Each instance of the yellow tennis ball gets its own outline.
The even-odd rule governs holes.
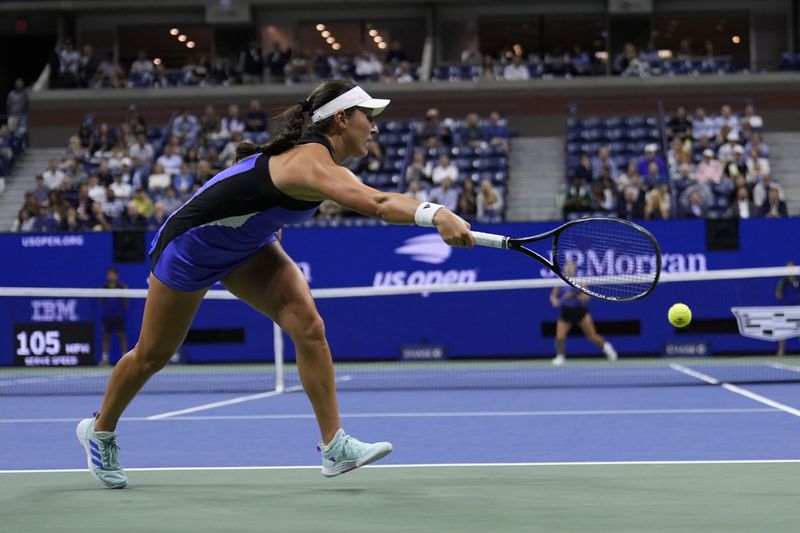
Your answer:
[[[686,327],[691,322],[692,316],[690,308],[686,305],[682,303],[676,303],[668,310],[668,318],[670,323],[674,326],[679,328]]]

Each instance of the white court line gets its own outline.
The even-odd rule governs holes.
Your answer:
[[[147,420],[160,420],[175,417],[182,415],[240,403],[272,397],[288,392],[292,392],[302,390],[302,386],[297,386],[289,387],[282,391],[273,391],[238,397],[222,401],[214,402],[200,405],[184,409],[172,411],[146,417]]]
[[[158,420],[176,417],[182,415],[241,403],[245,402],[273,397],[286,393],[299,391],[303,389],[302,385],[296,385],[284,389],[280,391],[272,391],[250,395],[238,397],[222,401],[204,404],[184,409],[157,414],[147,417],[148,420]],[[353,377],[349,375],[345,375],[336,378],[336,383],[350,381]]]
[[[746,459],[744,460],[721,460],[635,461],[549,462],[482,463],[451,463],[399,464],[370,465],[362,468],[374,469],[435,468],[484,468],[517,467],[605,466],[642,466],[653,465],[657,466],[708,465],[772,464],[800,464],[800,459]],[[158,467],[126,468],[126,472],[163,472],[186,471],[254,471],[285,470],[318,470],[320,465],[300,465],[296,466],[243,466],[221,467]],[[51,469],[29,470],[0,470],[0,474],[66,473],[86,473],[86,468],[81,469]]]
[[[782,411],[795,416],[800,417],[800,410],[776,401],[761,395],[734,385],[729,383],[721,382],[717,379],[679,364],[673,363],[669,366],[675,370],[713,385],[719,385],[721,388],[748,398],[755,401]]]
[[[673,409],[598,410],[544,411],[489,411],[423,412],[386,412],[342,413],[340,418],[426,418],[491,417],[535,417],[558,416],[590,416],[684,414],[726,414],[749,413],[778,413],[778,409],[770,408],[677,408]],[[171,421],[230,421],[253,420],[288,420],[315,419],[314,414],[303,414],[227,415],[174,416],[167,419]],[[0,424],[27,423],[72,423],[79,422],[81,418],[19,418],[17,419],[0,419]],[[122,422],[145,422],[167,420],[163,418],[142,417],[126,417],[121,419]]]
[[[780,363],[769,363],[769,367],[770,366],[777,369],[791,371],[800,373],[800,367],[793,366]]]

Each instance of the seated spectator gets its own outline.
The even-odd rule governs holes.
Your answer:
[[[34,225],[36,221],[35,215],[28,209],[23,208],[19,210],[18,215],[10,229],[13,232],[17,232],[26,233],[34,231]]]
[[[108,220],[112,220],[119,216],[125,208],[127,201],[121,198],[117,198],[112,188],[106,190],[106,200],[100,204],[104,214]]]
[[[760,132],[763,125],[763,121],[762,117],[757,114],[755,108],[753,104],[750,103],[745,105],[740,122],[741,124],[748,123],[751,129],[755,132]]]
[[[458,198],[458,207],[457,214],[468,220],[472,220],[477,214],[477,197],[475,192],[474,183],[471,179],[466,179],[463,184],[461,192]]]
[[[123,120],[123,123],[130,127],[130,130],[135,137],[142,133],[147,134],[147,125],[145,120],[138,110],[137,106],[133,104],[130,104]]]
[[[703,160],[696,165],[694,178],[697,183],[703,184],[718,183],[721,181],[724,169],[722,163],[714,158],[713,150],[707,149],[703,153]]]
[[[425,146],[432,147],[441,146],[440,138],[439,140],[440,128],[439,111],[435,108],[431,108],[427,110],[425,120],[417,126],[417,136],[422,145]]]
[[[428,201],[428,195],[427,191],[423,188],[419,179],[413,178],[411,180],[407,179],[407,189],[403,194],[407,196],[415,199],[421,202],[425,202]]]
[[[113,52],[109,51],[99,65],[95,73],[94,80],[89,84],[95,88],[123,88],[126,84],[124,77],[124,73],[114,56]]]
[[[219,154],[216,159],[226,168],[234,163],[236,159],[236,149],[239,144],[244,141],[243,133],[233,132],[230,137],[230,140]]]
[[[751,157],[748,158],[746,162],[747,168],[747,181],[752,183],[758,181],[762,175],[770,173],[770,164],[768,159],[755,157],[751,152]]]
[[[137,59],[132,64],[129,72],[131,76],[136,75],[146,79],[152,77],[154,70],[154,65],[152,61],[147,58],[147,53],[143,50],[139,50],[137,53]]]
[[[108,191],[113,192],[114,198],[124,202],[129,201],[132,193],[132,189],[131,185],[123,180],[123,174],[121,173],[115,173],[113,181],[108,187]]]
[[[453,180],[448,177],[444,177],[438,186],[430,190],[429,197],[429,201],[435,203],[441,204],[442,205],[451,211],[455,212],[457,210],[458,198],[458,192],[453,187]]]
[[[769,158],[770,154],[770,149],[767,143],[764,142],[760,133],[753,132],[750,137],[749,141],[745,147],[746,152],[756,154],[760,158]]]
[[[736,190],[736,194],[735,201],[731,203],[730,212],[730,216],[734,218],[745,219],[753,218],[756,214],[758,212],[753,202],[749,191],[746,186],[739,186]]]
[[[571,183],[566,189],[565,197],[563,205],[563,213],[582,212],[590,210],[592,205],[591,191],[583,178],[577,176],[573,178]]]
[[[151,215],[154,211],[154,205],[152,200],[144,189],[139,189],[134,194],[133,198],[129,204],[132,203],[136,206],[138,211],[145,219]]]
[[[175,211],[183,204],[175,188],[171,186],[165,189],[163,198],[160,201],[168,215],[172,214]],[[185,196],[190,195],[190,191],[186,191]]]
[[[219,133],[221,124],[220,119],[217,114],[215,108],[211,103],[205,106],[203,114],[199,120],[200,132],[201,136],[214,138]]]
[[[405,61],[401,61],[394,71],[394,78],[397,83],[412,83],[416,81],[415,77],[414,77],[411,64],[407,61],[403,60]]]
[[[148,221],[146,217],[142,215],[135,201],[132,201],[127,204],[126,208],[113,222],[114,229],[139,230],[145,231],[148,227]]]
[[[644,183],[648,189],[650,189],[664,183],[667,179],[661,174],[659,165],[657,161],[651,161],[648,166],[647,170],[647,174],[642,177]]]
[[[482,57],[481,66],[481,80],[489,80],[493,81],[497,80],[497,68],[495,60],[492,56],[488,54],[484,54]]]
[[[739,120],[732,112],[730,105],[722,105],[720,109],[720,115],[714,118],[715,129],[715,133],[719,134],[726,125],[729,129],[729,133],[734,133],[738,138],[739,132]]]
[[[194,176],[190,169],[188,164],[184,163],[181,167],[180,171],[172,177],[172,185],[181,196],[189,192],[195,180]]]
[[[92,201],[98,203],[102,203],[106,201],[106,188],[100,183],[100,179],[97,175],[93,175],[88,178],[87,187],[88,185],[88,194]]]
[[[384,157],[384,152],[383,147],[378,141],[375,141],[368,143],[366,156],[355,160],[350,161],[350,167],[352,172],[358,176],[370,172],[377,172],[382,168]]]
[[[485,146],[486,142],[484,136],[484,131],[480,124],[480,119],[478,113],[470,113],[466,116],[465,125],[459,134],[460,144],[475,147]]]
[[[593,179],[592,161],[588,153],[582,151],[578,166],[573,169],[573,178],[581,178],[585,184],[591,183]]]
[[[196,178],[194,186],[201,186],[204,184],[214,176],[214,171],[211,166],[208,160],[202,158],[198,163],[195,172],[195,178]]]
[[[102,122],[92,137],[89,152],[95,157],[101,157],[102,154],[111,150],[116,142],[116,136],[110,127],[107,122]]]
[[[644,218],[648,220],[666,220],[670,218],[671,208],[671,196],[667,185],[663,184],[652,189],[646,193],[645,197]]]
[[[724,170],[725,175],[734,178],[740,175],[745,176],[747,175],[748,169],[744,156],[745,150],[741,145],[737,145],[734,149],[734,156],[733,160],[726,164]]]
[[[488,141],[491,146],[502,146],[507,148],[510,136],[510,132],[498,112],[491,112],[488,119],[488,123],[484,128],[484,138]]]
[[[689,196],[689,200],[688,205],[684,206],[682,217],[685,218],[695,218],[702,219],[706,217],[708,209],[707,204],[704,200],[702,194],[698,191],[693,191]]]
[[[135,167],[139,167],[143,165],[149,165],[153,160],[155,153],[153,146],[147,142],[146,134],[142,133],[136,134],[136,142],[128,148],[128,154],[132,161]]]
[[[632,185],[628,185],[623,190],[621,198],[617,205],[617,216],[622,219],[631,220],[641,219],[644,215],[644,194],[636,187]]]
[[[694,177],[693,179],[694,169],[690,163],[684,162],[678,168],[678,174],[671,177],[679,191],[684,189],[694,183]]]
[[[147,219],[147,230],[155,231],[159,229],[167,218],[168,214],[166,211],[164,204],[160,201],[159,201],[154,204],[154,211],[152,215]]]
[[[644,156],[638,160],[637,165],[638,174],[645,177],[650,171],[650,164],[655,161],[658,171],[658,175],[665,180],[669,175],[667,166],[665,162],[661,157],[657,155],[658,145],[654,143],[650,143],[645,146],[644,151]]]
[[[727,142],[720,147],[717,153],[717,157],[724,165],[734,160],[734,154],[736,147],[740,146],[739,142],[739,135],[731,131],[727,136]]]
[[[57,231],[60,225],[58,221],[48,209],[46,206],[40,206],[33,220],[31,231],[36,232],[48,232]]]
[[[572,53],[568,54],[569,62],[569,73],[573,75],[588,75],[592,73],[592,61],[590,55],[586,51],[582,50],[581,45],[575,44],[572,49]]]
[[[74,207],[70,207],[67,212],[66,216],[60,223],[59,227],[60,231],[71,232],[87,231],[89,228],[85,223],[78,218],[76,209]]]
[[[343,214],[343,210],[341,205],[331,200],[325,200],[320,205],[317,216],[316,218],[331,224],[335,224],[341,221]]]
[[[153,173],[149,177],[147,181],[147,187],[148,193],[154,197],[158,198],[163,194],[164,190],[172,184],[172,175],[166,171],[161,163],[156,163],[153,169]]]
[[[754,204],[757,208],[761,208],[766,200],[770,189],[777,189],[779,194],[779,199],[785,201],[785,194],[782,186],[773,180],[770,174],[763,174],[759,182],[756,183],[752,190]]]
[[[603,167],[607,167],[610,176],[613,180],[619,173],[616,162],[610,156],[610,149],[606,146],[600,147],[596,156],[591,160],[592,175],[592,179],[596,179],[600,177]]]
[[[677,138],[683,141],[688,138],[692,138],[692,123],[687,116],[686,110],[684,106],[678,106],[676,110],[676,114],[670,119],[667,125],[667,134],[669,139]]]
[[[67,212],[70,207],[70,203],[61,197],[61,193],[57,190],[49,191],[47,205],[48,209],[59,222],[65,218]]]
[[[43,176],[40,174],[35,177],[35,187],[28,193],[33,195],[36,200],[38,204],[44,204],[47,202],[48,194],[50,190],[45,184]]]
[[[156,161],[157,166],[161,166],[161,172],[165,172],[171,175],[178,173],[183,162],[182,157],[171,144],[164,147],[164,152]],[[154,173],[158,173],[156,170]]]
[[[92,215],[94,202],[89,196],[89,187],[86,183],[78,187],[77,196],[75,200],[74,206],[76,209],[79,219],[85,223],[87,223]]]
[[[245,116],[245,137],[252,142],[256,144],[263,144],[267,139],[268,120],[267,115],[262,109],[261,102],[257,99],[252,99],[249,103],[248,110]]]
[[[70,159],[63,165],[63,169],[66,174],[65,178],[70,178],[71,182],[76,185],[79,185],[86,182],[89,177],[83,167],[74,159]],[[107,165],[103,167],[101,162],[101,168],[106,169]]]
[[[59,193],[59,195],[64,202],[73,206],[77,205],[78,201],[78,192],[72,183],[72,182],[68,175],[62,182],[60,187],[56,189]]]
[[[427,164],[426,174],[430,175],[433,183],[437,185],[442,184],[445,179],[449,179],[453,182],[457,181],[459,173],[458,168],[451,160],[449,155],[445,154],[441,154],[435,166],[432,161]]]
[[[83,164],[87,162],[89,157],[88,153],[81,144],[81,140],[79,136],[75,135],[70,137],[65,156],[66,159],[75,159],[79,164]]]
[[[509,81],[527,80],[530,79],[530,73],[526,65],[522,63],[522,58],[515,54],[511,57],[511,62],[504,67],[503,72],[503,79]]]
[[[766,200],[764,202],[761,207],[761,216],[769,218],[776,218],[787,217],[788,213],[785,201],[781,199],[780,189],[774,187],[769,187]]]
[[[591,208],[593,212],[614,213],[616,210],[616,192],[614,187],[608,187],[609,183],[613,186],[613,182],[599,180],[592,183],[591,189],[592,191],[592,203]]]
[[[378,81],[383,70],[383,65],[376,55],[366,50],[363,51],[355,57],[355,71],[356,79],[374,81]]]
[[[696,141],[704,137],[710,139],[715,137],[717,132],[713,119],[707,116],[704,107],[697,107],[694,116],[691,120],[692,132],[692,136]]]
[[[66,175],[59,167],[59,161],[56,159],[51,159],[49,165],[48,169],[43,172],[42,175],[44,182],[48,189],[57,189]]]
[[[483,180],[480,185],[480,189],[477,195],[476,200],[477,213],[478,219],[489,217],[502,215],[504,207],[504,201],[502,197],[493,186],[490,180]]]
[[[173,119],[170,131],[170,135],[177,137],[185,145],[191,145],[195,143],[200,127],[196,117],[185,108],[181,110],[179,115]]]
[[[412,160],[406,170],[405,177],[406,182],[409,182],[413,180],[424,181],[430,181],[430,175],[426,173],[426,164],[424,152],[416,150],[412,156]]]
[[[238,132],[243,134],[246,126],[245,121],[241,118],[238,105],[233,104],[228,107],[228,114],[221,120],[220,127],[219,137],[226,139],[230,137],[233,132]]]
[[[623,192],[624,188],[633,183],[638,186],[641,182],[641,177],[638,172],[635,160],[628,163],[626,171],[616,176],[614,180],[618,191]]]
[[[619,73],[622,77],[648,77],[650,73],[649,65],[639,57],[638,49],[631,43],[626,43],[622,53],[616,56],[614,62],[614,71]]]

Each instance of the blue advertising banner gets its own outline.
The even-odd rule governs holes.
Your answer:
[[[434,346],[449,358],[553,356],[552,327],[559,313],[549,304],[549,289],[459,293],[317,300],[336,359],[398,359],[411,347]],[[387,226],[350,228],[286,228],[282,244],[314,288],[473,283],[477,281],[538,278],[552,276],[543,266],[519,254],[489,248],[459,249],[446,246],[432,228]],[[748,279],[732,281],[663,283],[645,300],[623,304],[592,301],[590,311],[600,331],[624,354],[662,354],[666,345],[706,345],[711,353],[768,352],[775,348],[769,343],[739,336],[730,307],[779,304],[774,298],[775,279]],[[82,234],[0,234],[0,247],[7,259],[0,266],[4,286],[99,287],[104,281],[107,266],[118,267],[121,279],[133,288],[146,288],[150,262],[113,264],[112,236],[108,233]],[[781,266],[798,255],[793,236],[800,233],[800,219],[755,219],[740,222],[738,248],[719,251],[708,248],[705,220],[687,220],[644,223],[662,244],[664,272],[676,273],[748,267]],[[266,320],[240,302],[204,302],[181,354],[190,362],[270,360],[272,356],[272,329]],[[13,345],[13,323],[100,320],[95,301],[69,298],[0,299],[0,347]],[[554,228],[555,222],[479,226],[476,230],[518,236],[532,235]],[[579,267],[597,271],[624,269],[630,258],[612,253],[600,258],[590,254],[577,258]],[[666,309],[679,300],[693,308],[694,322],[686,331],[673,329],[666,320]],[[137,337],[143,302],[131,300],[127,329],[131,343]],[[578,335],[568,341],[568,354],[595,354],[597,349]],[[14,364],[7,356],[0,355],[0,365]],[[549,242],[534,248],[546,255]]]

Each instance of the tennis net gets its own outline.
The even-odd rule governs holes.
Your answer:
[[[644,300],[627,304],[592,302],[589,309],[598,332],[618,348],[620,359],[611,363],[575,326],[567,340],[567,362],[562,366],[552,365],[554,334],[559,312],[548,303],[551,289],[562,282],[552,279],[512,280],[458,284],[322,289],[314,290],[319,310],[326,319],[340,390],[696,385],[710,383],[800,382],[800,356],[775,356],[779,339],[788,339],[787,351],[799,351],[794,337],[800,336],[800,307],[775,305],[775,288],[779,277],[799,273],[796,267],[767,268],[664,274],[657,290]],[[7,314],[0,337],[7,339],[0,357],[0,395],[102,394],[112,368],[101,366],[101,322],[98,298],[127,298],[131,304],[126,328],[131,346],[136,340],[146,289],[0,288],[0,313]],[[215,289],[208,294],[189,336],[170,364],[150,380],[142,392],[159,393],[218,392],[238,393],[301,390],[293,346],[285,334],[226,292]],[[695,317],[689,327],[680,331],[667,324],[666,310],[678,300],[689,304]],[[112,334],[112,364],[121,355]]]

